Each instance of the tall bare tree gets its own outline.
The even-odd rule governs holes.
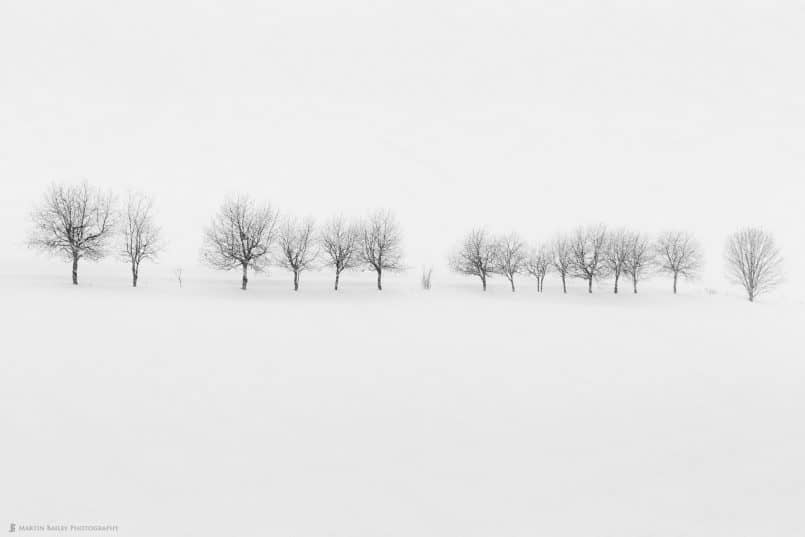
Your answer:
[[[614,231],[607,233],[606,246],[604,252],[604,263],[609,274],[613,275],[614,281],[614,287],[613,291],[616,295],[619,291],[619,282],[621,275],[626,271],[626,265],[631,245],[632,234],[624,229],[619,229]]]
[[[326,259],[325,264],[332,267],[335,272],[334,290],[338,291],[341,272],[359,266],[361,262],[361,250],[362,230],[359,223],[350,223],[342,216],[337,216],[330,219],[324,226],[319,235],[319,245]]]
[[[656,264],[655,251],[650,240],[646,235],[636,232],[630,234],[629,246],[624,267],[624,271],[632,280],[634,293],[638,294],[638,282],[645,278],[650,272]]]
[[[376,272],[377,276],[377,289],[382,291],[382,276],[385,271],[398,271],[404,269],[402,258],[402,236],[399,224],[393,214],[387,210],[382,210],[371,213],[363,225],[363,234],[361,246],[361,252],[363,263]]]
[[[131,265],[132,286],[136,287],[138,282],[140,265],[142,261],[155,259],[162,248],[160,236],[160,230],[156,225],[154,219],[154,205],[153,198],[144,194],[130,192],[127,198],[125,207],[121,219],[121,236],[122,240],[121,257]]]
[[[702,267],[701,247],[691,233],[680,231],[669,231],[661,234],[657,240],[656,246],[659,271],[673,275],[673,293],[677,293],[679,276],[691,279],[698,275]]]
[[[607,233],[605,225],[591,226],[578,228],[569,240],[569,246],[571,254],[571,273],[574,277],[586,280],[588,284],[588,292],[592,293],[593,280],[603,277],[606,273],[605,254],[607,243]]]
[[[497,252],[496,261],[494,267],[496,273],[504,275],[510,283],[512,292],[515,292],[515,276],[523,272],[525,268],[527,256],[525,244],[516,233],[512,233],[503,236],[498,239],[496,248]]]
[[[210,266],[220,270],[242,269],[242,289],[246,291],[248,280],[248,269],[250,268],[256,272],[261,271],[269,261],[268,255],[276,234],[278,214],[269,204],[258,204],[248,196],[243,195],[225,200],[210,225],[205,231],[202,252],[202,260]]]
[[[557,272],[561,279],[562,283],[563,293],[567,293],[567,278],[571,273],[573,266],[573,251],[570,246],[570,241],[565,235],[559,235],[552,243],[550,252],[551,258],[551,266]]]
[[[279,228],[278,241],[280,253],[278,260],[279,265],[293,273],[294,291],[298,291],[300,276],[303,271],[312,267],[317,255],[315,248],[314,221],[310,218],[304,220],[288,217]]]
[[[42,200],[35,208],[31,215],[33,226],[27,243],[31,247],[72,260],[72,284],[78,285],[78,264],[81,259],[95,261],[105,257],[107,244],[113,229],[113,198],[112,194],[90,186],[85,182],[76,185],[52,184],[45,193]]]
[[[736,232],[728,239],[725,256],[729,275],[734,282],[743,286],[747,293],[749,301],[753,302],[758,295],[771,291],[781,283],[783,279],[782,265],[783,261],[780,251],[776,245],[773,236],[765,230],[758,228],[745,228]]]
[[[487,231],[481,227],[469,232],[458,248],[449,258],[449,264],[452,270],[461,274],[476,276],[480,278],[484,292],[486,291],[488,278],[494,273],[497,256],[497,244]]]
[[[525,262],[525,270],[537,280],[538,288],[538,292],[542,294],[544,287],[544,279],[551,266],[551,250],[545,246],[541,246],[532,250],[529,254]]]

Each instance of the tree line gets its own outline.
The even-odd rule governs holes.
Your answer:
[[[610,230],[603,224],[576,228],[573,232],[561,234],[547,244],[529,245],[516,233],[495,236],[483,228],[476,228],[467,234],[449,258],[449,266],[457,273],[478,277],[485,292],[489,277],[500,275],[507,279],[512,292],[516,291],[515,279],[519,275],[528,275],[536,280],[538,292],[543,292],[546,274],[554,271],[560,280],[563,292],[567,294],[567,279],[574,278],[585,280],[589,294],[593,292],[593,281],[612,279],[614,293],[618,294],[622,279],[628,279],[634,294],[638,294],[638,283],[658,274],[667,275],[672,279],[673,294],[677,293],[680,279],[696,278],[704,265],[700,244],[689,231],[666,231],[653,238],[642,232],[622,228]],[[754,301],[758,295],[773,289],[782,281],[782,257],[772,235],[759,228],[745,228],[734,233],[728,239],[725,256],[728,274],[732,281],[743,286],[750,301]]]
[[[283,216],[270,205],[243,195],[226,199],[204,231],[200,258],[207,266],[221,270],[241,270],[241,289],[247,290],[249,271],[260,272],[270,265],[280,266],[292,274],[294,290],[298,290],[303,272],[323,265],[334,271],[334,288],[337,292],[342,272],[360,267],[375,272],[377,289],[382,290],[383,273],[404,270],[401,227],[391,211],[379,210],[358,221],[335,215],[318,227],[313,219]],[[689,231],[668,231],[653,237],[637,231],[620,228],[611,231],[603,224],[576,228],[572,233],[561,234],[547,244],[529,245],[516,233],[494,236],[482,227],[468,233],[449,257],[449,266],[457,273],[479,277],[484,291],[493,274],[505,277],[514,293],[518,276],[526,275],[536,280],[538,293],[543,291],[546,274],[555,272],[566,294],[568,278],[584,279],[591,294],[594,281],[612,279],[614,293],[619,293],[621,281],[627,279],[636,294],[640,282],[658,274],[670,276],[676,294],[680,279],[695,278],[703,268],[701,246]],[[133,287],[137,285],[142,262],[156,259],[164,247],[161,230],[156,223],[153,197],[140,193],[129,193],[120,208],[111,193],[82,182],[78,184],[51,184],[33,211],[28,246],[67,258],[72,264],[72,282],[77,286],[79,260],[98,260],[113,252],[130,266]],[[776,287],[782,280],[782,257],[772,235],[760,228],[743,228],[730,236],[724,252],[729,279],[743,287],[750,301]],[[422,287],[430,290],[432,268],[422,274]]]
[[[362,220],[349,220],[342,216],[334,216],[318,228],[311,218],[282,217],[269,203],[258,203],[249,196],[241,195],[225,200],[204,231],[200,258],[210,268],[222,270],[241,269],[241,289],[247,290],[249,271],[258,272],[273,264],[292,272],[294,290],[299,290],[301,273],[322,265],[334,270],[334,289],[338,291],[341,274],[348,269],[367,268],[375,272],[377,289],[382,291],[382,278],[385,273],[403,270],[402,236],[399,224],[391,211],[383,210],[375,211]],[[54,184],[49,187],[31,215],[32,228],[28,241],[29,246],[63,257],[72,263],[72,283],[77,285],[79,260],[98,261],[112,252],[131,266],[132,286],[137,287],[141,262],[155,259],[164,249],[161,229],[156,225],[153,197],[140,193],[129,193],[120,208],[112,194],[84,183],[74,185]],[[176,276],[181,283],[181,271]]]
[[[375,272],[377,289],[382,290],[383,273],[402,270],[402,236],[399,225],[393,213],[387,210],[377,210],[362,220],[349,220],[339,215],[331,217],[319,229],[312,218],[280,217],[279,212],[267,203],[258,203],[247,196],[239,196],[224,201],[209,227],[205,230],[202,251],[202,260],[211,267],[224,270],[239,268],[242,272],[241,289],[247,289],[249,268],[257,273],[273,263],[292,272],[294,290],[299,290],[301,273],[321,265],[329,267],[334,271],[334,290],[338,290],[341,275],[345,270],[362,267]]]

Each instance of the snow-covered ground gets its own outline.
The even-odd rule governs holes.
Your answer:
[[[189,280],[181,291],[168,278],[132,290],[121,280],[86,279],[78,289],[69,285],[66,272],[60,277],[2,279],[2,356],[0,380],[0,523],[118,523],[121,535],[534,536],[672,536],[801,535],[805,527],[805,407],[802,303],[771,300],[752,305],[734,296],[709,295],[689,285],[681,296],[671,296],[666,286],[652,285],[644,294],[611,296],[607,287],[588,297],[578,283],[563,297],[552,279],[540,297],[529,283],[513,295],[499,279],[485,296],[475,280],[436,284],[431,292],[419,291],[411,277],[391,279],[383,294],[371,289],[372,277],[350,275],[337,295],[325,279],[304,279],[301,293],[293,294],[285,277],[253,278],[248,292],[240,292],[236,274],[225,280]]]

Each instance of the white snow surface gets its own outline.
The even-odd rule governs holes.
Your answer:
[[[485,295],[474,280],[435,283],[432,292],[417,290],[411,277],[390,278],[383,293],[374,292],[370,275],[350,275],[336,294],[325,279],[305,279],[300,293],[290,292],[287,278],[253,278],[247,293],[239,290],[236,274],[224,280],[188,281],[181,291],[171,281],[145,281],[139,289],[89,276],[75,289],[64,276],[0,280],[3,345],[0,380],[0,523],[111,523],[125,536],[231,535],[338,536],[795,536],[805,531],[805,438],[802,335],[804,305],[771,300],[751,305],[735,296],[707,294],[689,286],[676,297],[663,285],[650,286],[644,293],[613,296],[603,284],[589,297],[577,281],[564,297],[551,279],[541,297],[529,282],[513,295],[499,279]]]

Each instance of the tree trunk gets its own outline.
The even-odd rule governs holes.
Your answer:
[[[673,284],[673,293],[676,294],[677,294],[677,287],[678,277],[678,273],[674,273]]]
[[[487,289],[487,284],[486,277],[485,275],[481,275],[481,276],[483,291],[486,291]]]
[[[298,271],[294,271],[294,291],[298,291],[299,287],[299,273]]]
[[[619,274],[616,272],[614,276],[614,294],[618,294]]]
[[[566,280],[566,276],[567,275],[563,274],[561,276],[562,281],[563,293],[565,294],[567,293]]]
[[[515,287],[514,278],[513,276],[509,278],[510,283],[511,287],[511,291],[514,292],[515,292]]]
[[[634,294],[636,294],[638,293],[637,286],[637,279],[634,275],[633,277],[633,290]]]
[[[246,290],[247,288],[248,279],[247,275],[248,265],[243,263],[242,267],[243,271],[242,276],[242,290]]]
[[[379,291],[382,291],[382,272],[381,270],[377,270],[377,287]]]
[[[592,290],[593,279],[591,276],[588,280],[588,293],[591,294],[592,294],[593,291]]]
[[[132,285],[133,287],[137,287],[138,277],[138,269],[137,265],[133,263],[132,266]]]
[[[338,271],[336,271],[334,287],[334,290],[337,291],[339,286],[340,272]]]
[[[75,253],[73,256],[72,269],[72,281],[73,285],[78,285],[78,257]]]

